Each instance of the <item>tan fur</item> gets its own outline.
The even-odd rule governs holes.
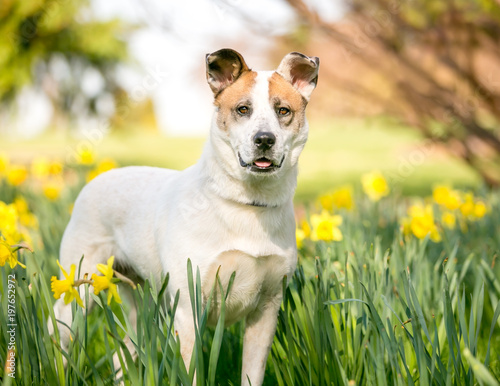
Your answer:
[[[279,74],[275,72],[272,75],[269,80],[269,98],[271,105],[277,109],[281,107],[289,108],[292,112],[287,116],[281,117],[279,116],[282,127],[289,128],[297,133],[304,124],[305,114],[305,110],[307,103],[300,93],[287,81]]]
[[[215,106],[220,110],[217,116],[217,125],[222,130],[228,130],[233,124],[236,118],[234,109],[240,102],[246,105],[250,105],[250,101],[244,98],[248,98],[249,92],[253,87],[258,73],[254,71],[246,71],[231,85],[222,91],[216,98],[214,102]]]

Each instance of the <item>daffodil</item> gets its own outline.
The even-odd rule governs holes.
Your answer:
[[[7,171],[7,179],[9,183],[10,184],[14,186],[18,186],[22,184],[26,179],[28,175],[28,172],[25,166],[19,165],[11,165],[9,169]]]
[[[354,207],[354,203],[352,191],[352,187],[348,186],[344,186],[338,189],[337,189],[330,193],[323,195],[319,197],[319,202],[321,206],[324,210],[331,211],[336,208],[337,209],[345,209],[350,210]]]
[[[371,201],[377,202],[383,197],[387,196],[389,193],[389,188],[387,182],[384,177],[381,173],[377,171],[373,171],[373,172],[365,174],[361,178],[363,189]]]
[[[48,157],[41,156],[33,159],[31,165],[31,172],[33,176],[39,179],[43,179],[47,177],[49,175],[50,165],[50,161],[46,158]]]
[[[441,236],[438,231],[437,227],[434,220],[433,210],[431,205],[426,205],[425,207],[421,205],[413,205],[408,209],[409,218],[405,221],[410,224],[408,225],[411,232],[414,236],[420,239],[424,239],[428,234],[432,241],[437,242],[441,241]]]
[[[59,198],[64,187],[64,184],[61,178],[58,178],[54,177],[50,179],[49,179],[43,183],[42,189],[44,194],[48,199],[52,201],[56,201]]]
[[[449,186],[443,185],[437,185],[433,190],[433,198],[436,203],[442,206],[451,211],[455,210],[459,208],[461,204],[461,200],[459,192],[450,188]]]
[[[468,217],[472,215],[474,211],[474,198],[473,193],[469,192],[464,194],[464,200],[460,207],[460,211],[464,217]]]
[[[300,223],[300,229],[304,232],[304,236],[307,238],[309,238],[311,234],[311,228],[309,224],[306,219],[303,219]]]
[[[111,303],[111,299],[114,298],[117,303],[123,303],[117,291],[117,285],[111,281],[114,275],[113,264],[114,260],[114,256],[112,256],[107,260],[107,265],[101,264],[97,264],[97,270],[105,276],[99,276],[94,273],[91,277],[93,281],[94,290],[94,294],[98,295],[102,290],[108,289],[107,303],[108,305]]]
[[[334,202],[333,201],[333,195],[331,194],[324,194],[320,196],[319,196],[318,200],[320,205],[321,205],[322,209],[328,211],[332,211],[333,209]]]
[[[300,249],[303,247],[304,240],[306,239],[305,233],[302,229],[298,228],[296,230],[296,240],[297,248]]]
[[[25,240],[28,236],[26,235],[20,230],[19,225],[20,217],[18,213],[14,204],[7,204],[0,200],[0,233],[5,240],[9,244],[16,244],[24,238]]]
[[[0,152],[0,176],[1,178],[5,174],[8,169],[9,165],[9,158],[6,153],[2,152]]]
[[[13,204],[16,209],[18,216],[20,224],[25,227],[33,229],[38,229],[38,221],[35,215],[29,211],[28,202],[21,196],[17,196],[14,201]]]
[[[315,214],[311,215],[311,222],[312,226],[311,239],[314,241],[322,240],[323,241],[340,241],[344,238],[339,227],[342,223],[342,217],[338,215],[333,215],[329,214],[325,209],[321,214]]]
[[[308,239],[310,237],[311,233],[311,228],[309,224],[306,219],[304,219],[300,221],[298,226],[296,230],[296,241],[297,247],[298,249],[302,248],[304,240]]]
[[[64,167],[62,163],[58,161],[51,161],[49,167],[49,174],[52,176],[61,176],[63,172]]]
[[[464,194],[463,202],[460,207],[460,211],[463,216],[468,219],[473,221],[484,217],[488,210],[486,203],[484,201],[475,199],[474,195],[470,192]]]
[[[454,213],[450,212],[444,212],[442,215],[441,219],[442,223],[446,228],[451,229],[455,229],[456,225],[456,217]]]
[[[481,202],[480,200],[475,202],[473,213],[473,217],[476,219],[480,219],[480,218],[484,217],[488,210],[486,205],[482,200]]]
[[[8,244],[5,240],[1,239],[0,240],[0,266],[3,266],[8,262],[11,268],[13,269],[16,265],[20,265],[21,267],[26,268],[26,266],[18,261],[15,251],[14,252],[13,247]]]
[[[74,278],[76,269],[76,267],[73,263],[70,268],[70,274],[68,274],[60,264],[58,261],[57,263],[66,279],[60,280],[55,276],[52,276],[51,281],[51,289],[54,293],[54,298],[59,299],[63,293],[65,294],[64,301],[68,305],[74,298],[78,305],[84,308],[83,302],[76,288],[74,288],[75,284]]]
[[[17,231],[18,213],[14,204],[7,204],[0,200],[0,231],[3,235],[10,234]]]
[[[87,182],[89,182],[96,177],[101,174],[112,169],[116,168],[117,166],[114,160],[108,158],[99,162],[99,163],[96,168],[90,171],[87,175]]]
[[[345,209],[349,210],[353,209],[354,205],[353,195],[351,186],[344,186],[332,192],[332,199],[335,207],[339,209]]]
[[[85,148],[80,150],[77,154],[77,159],[79,164],[85,165],[89,165],[93,164],[95,160],[95,156],[94,152],[90,149],[89,148]]]

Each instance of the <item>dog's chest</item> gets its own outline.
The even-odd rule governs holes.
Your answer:
[[[229,251],[221,254],[215,262],[211,264],[204,276],[202,287],[204,299],[208,301],[212,288],[214,288],[209,319],[209,324],[215,325],[220,315],[221,296],[218,284],[214,287],[215,279],[217,273],[223,288],[226,293],[233,271],[236,275],[226,298],[225,319],[227,325],[237,322],[281,291],[283,276],[292,274],[293,268],[284,257],[276,256],[253,257],[239,251]]]

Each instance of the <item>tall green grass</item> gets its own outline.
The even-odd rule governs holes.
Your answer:
[[[498,257],[500,250],[500,194],[490,194],[487,199],[492,210],[483,220],[470,224],[467,233],[457,229],[444,231],[442,243],[414,239],[406,240],[401,236],[397,219],[404,209],[400,198],[391,197],[377,205],[358,199],[356,211],[344,214],[343,242],[309,242],[300,250],[298,267],[287,288],[278,318],[278,326],[266,371],[265,385],[498,385],[500,378],[500,271]],[[159,288],[148,279],[134,291],[131,305],[106,304],[105,298],[88,292],[88,288],[81,287],[81,297],[92,298],[97,304],[89,315],[73,304],[73,321],[70,327],[72,339],[67,350],[61,348],[59,337],[48,335],[47,319],[55,320],[52,308],[54,300],[49,286],[50,276],[57,274],[55,262],[58,244],[68,217],[67,206],[73,197],[52,203],[33,193],[23,192],[40,221],[40,236],[44,245],[35,248],[35,253],[21,252],[20,257],[28,269],[0,267],[0,376],[3,385],[114,385],[117,369],[113,364],[113,354],[118,352],[124,381],[128,385],[178,384],[189,385],[195,376],[199,384],[239,384],[244,322],[224,329],[222,317],[215,328],[206,327],[210,303],[203,305],[199,272],[188,264],[189,286],[196,329],[195,351],[190,366],[186,369],[180,355],[180,345],[173,323],[178,298],[172,293],[170,303],[165,295],[168,274]],[[8,274],[16,276],[16,379],[7,378],[5,370],[8,343],[7,310]],[[137,324],[132,326],[127,317],[130,305],[138,308]],[[212,296],[229,292],[217,281]],[[0,199],[7,200],[20,192],[8,192],[4,186]],[[126,338],[132,340],[137,356],[127,349]]]

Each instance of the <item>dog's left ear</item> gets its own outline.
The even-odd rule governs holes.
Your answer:
[[[304,98],[308,101],[312,92],[316,86],[318,78],[319,64],[319,57],[309,57],[297,52],[293,52],[286,55],[281,62],[277,70],[277,72],[281,75],[295,87]]]
[[[206,55],[206,74],[208,83],[214,94],[217,95],[227,87],[236,81],[239,76],[244,72],[249,70],[242,56],[237,52],[231,49],[222,49]]]

